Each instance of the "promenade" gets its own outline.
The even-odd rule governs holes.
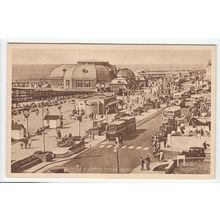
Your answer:
[[[12,145],[12,160],[14,161],[22,159],[29,156],[35,152],[41,150],[42,150],[42,137],[40,136],[36,136],[32,138],[32,144],[31,149],[21,149],[21,148],[18,142]],[[56,154],[62,154],[68,151],[68,147],[62,147],[64,148],[57,147],[56,140],[56,130],[54,129],[48,129],[47,131],[46,129],[45,141],[46,151],[51,151]],[[159,109],[151,109],[147,112],[140,113],[142,114],[137,116],[136,117],[135,115],[136,119],[137,126],[155,117],[163,110],[165,106],[161,106],[161,108]],[[42,173],[41,167],[42,168],[46,166],[47,170],[49,165],[54,166],[51,164],[58,163],[62,163],[62,161],[64,161],[72,159],[77,156],[79,155],[75,154],[65,159],[56,159],[55,161],[51,162],[44,162],[37,165],[25,171],[28,172],[34,172],[40,169]],[[85,140],[85,145],[86,149],[83,151],[79,153],[80,155],[81,154],[96,146],[102,142],[106,140],[105,134],[100,136],[95,136],[94,140],[90,142],[86,137]],[[61,130],[62,135],[67,135],[71,132],[74,136],[74,131],[77,132],[76,126],[78,125],[78,121],[72,121],[74,122],[68,125],[69,126],[64,126]],[[109,123],[114,118],[114,114],[108,116]],[[82,123],[87,123],[91,119],[85,118]]]

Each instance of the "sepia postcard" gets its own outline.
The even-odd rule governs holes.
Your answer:
[[[7,43],[7,79],[8,83],[7,106],[7,121],[6,172],[8,178],[46,178],[135,179],[211,179],[215,178],[215,111],[216,45],[198,44],[161,45],[151,44],[70,44],[60,43],[54,44],[44,43]]]

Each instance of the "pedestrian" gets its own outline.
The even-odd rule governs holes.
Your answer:
[[[208,149],[207,148],[206,140],[203,144],[204,150]]]
[[[60,125],[61,129],[63,126],[63,120],[61,118]]]
[[[160,150],[160,144],[159,139],[156,144],[157,151],[158,150]]]
[[[153,154],[154,158],[157,157],[157,150],[155,145],[153,145]]]
[[[149,153],[145,159],[146,165],[146,169],[149,170],[150,170],[150,164],[151,160],[149,155]]]
[[[141,166],[141,171],[144,170],[144,166],[145,162],[143,157],[142,156],[140,160]]]
[[[164,137],[164,148],[166,148],[167,139],[168,138]]]
[[[117,136],[115,140],[115,144],[116,144],[118,148],[120,144],[119,141],[119,137]]]
[[[30,137],[28,140],[28,143],[27,144],[29,149],[31,149],[31,147],[32,141]]]
[[[28,139],[27,135],[24,139],[24,142],[23,140],[25,147],[25,149],[27,149]]]
[[[123,140],[121,135],[119,138],[119,144],[123,144]]]
[[[90,131],[89,135],[89,139],[91,142],[92,138],[92,135]]]
[[[57,131],[57,138],[60,139],[61,137],[61,132],[59,128]]]
[[[200,130],[200,135],[203,136],[204,136],[204,129],[203,131],[202,126]]]
[[[160,163],[163,159],[163,156],[164,154],[162,150],[160,150],[159,157],[159,158]]]
[[[21,149],[23,149],[24,143],[25,142],[21,141],[20,144]]]

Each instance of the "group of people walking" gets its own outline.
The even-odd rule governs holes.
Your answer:
[[[31,149],[32,140],[29,134],[25,135],[24,139],[20,142],[21,149]]]
[[[144,169],[150,170],[150,163],[151,161],[149,153],[145,158],[141,157],[140,161],[141,165],[141,171],[146,170]]]
[[[158,135],[156,135],[152,137],[152,141],[153,155],[154,157],[159,159],[159,161],[162,161],[164,156],[164,154],[162,150],[161,151],[160,139]],[[164,142],[164,147],[166,147],[166,138],[163,139],[165,139]]]

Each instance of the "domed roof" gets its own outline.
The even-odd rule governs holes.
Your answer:
[[[75,69],[77,65],[78,64],[72,64],[74,65],[70,65],[72,66],[68,69],[67,70],[65,73],[64,77],[67,78],[72,78],[72,74]]]
[[[114,77],[109,67],[103,65],[93,64],[77,64],[76,66],[72,67],[68,70],[67,71],[65,75],[65,78],[70,78],[78,80],[96,80],[97,82],[102,81],[103,83],[103,81],[107,82],[114,78]]]
[[[62,64],[64,65],[60,65],[56,67],[52,70],[50,74],[50,78],[54,79],[52,78],[59,79],[64,78],[64,76],[67,70],[73,66],[72,64]]]
[[[117,78],[124,78],[131,79],[135,79],[135,74],[130,70],[126,68],[122,68],[124,69],[120,69],[117,74]]]

